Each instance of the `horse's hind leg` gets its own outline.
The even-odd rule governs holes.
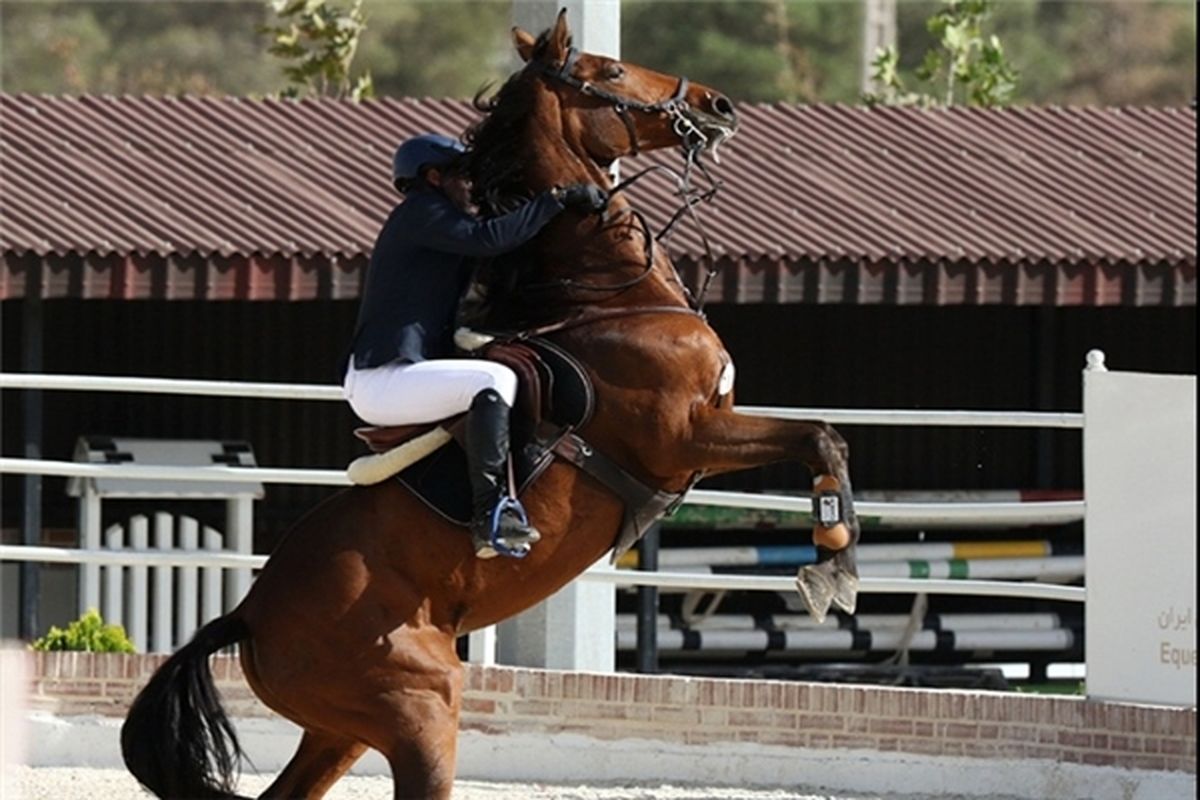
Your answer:
[[[279,798],[300,798],[304,800],[316,800],[324,796],[330,787],[356,762],[366,749],[366,746],[348,738],[306,730],[296,752],[284,770],[260,797],[260,800]]]
[[[454,639],[451,634],[431,628],[405,628],[391,636],[395,654],[385,683],[374,699],[369,743],[385,755],[393,771],[395,800],[448,800],[451,795],[455,771],[458,725],[463,686],[462,666],[454,649]]]

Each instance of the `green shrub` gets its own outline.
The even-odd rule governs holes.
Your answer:
[[[121,625],[105,624],[95,608],[89,610],[77,620],[69,624],[65,630],[52,626],[47,634],[32,643],[31,649],[39,651],[77,651],[135,653],[135,648]]]

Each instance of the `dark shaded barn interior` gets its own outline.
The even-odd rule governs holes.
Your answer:
[[[718,305],[706,309],[737,365],[736,395],[738,404],[801,407],[1079,411],[1081,402],[1081,375],[1088,349],[1104,349],[1111,369],[1174,373],[1196,372],[1196,313],[1192,308],[1067,307],[913,307],[841,305]],[[196,378],[239,381],[331,384],[357,308],[353,301],[277,303],[268,302],[45,300],[44,371],[51,373]],[[362,450],[351,432],[357,420],[341,403],[187,397],[166,395],[46,391],[43,458],[70,460],[77,437],[91,434],[129,437],[243,439],[252,443],[259,465],[340,469]],[[853,454],[852,474],[858,490],[1080,489],[1083,483],[1078,431],[860,426],[843,426]],[[330,491],[326,488],[270,485],[256,512],[257,550],[268,552],[283,529]],[[800,464],[784,464],[708,480],[705,487],[750,490],[805,489],[808,477]],[[45,526],[67,530],[74,526],[74,502],[65,495],[65,479],[45,479]],[[3,393],[4,454],[19,455],[22,440],[21,391]],[[4,364],[20,364],[21,320],[20,300],[3,303]],[[15,527],[20,509],[18,481],[5,477],[4,527]]]

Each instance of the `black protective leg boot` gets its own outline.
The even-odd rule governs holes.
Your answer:
[[[528,552],[529,546],[540,539],[538,531],[528,523],[521,505],[507,496],[507,462],[509,451],[509,407],[497,392],[488,388],[476,395],[469,409],[465,430],[466,452],[473,502],[472,535],[477,557],[490,558],[500,554],[521,558]]]

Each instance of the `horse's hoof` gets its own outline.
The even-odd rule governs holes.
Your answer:
[[[855,613],[859,584],[859,580],[857,576],[845,570],[839,570],[835,577],[836,588],[832,599],[833,605],[845,613],[851,615]]]
[[[830,561],[819,564],[807,565],[801,568],[796,577],[796,585],[801,598],[813,619],[819,624],[824,622],[837,590],[834,579],[828,574]]]

